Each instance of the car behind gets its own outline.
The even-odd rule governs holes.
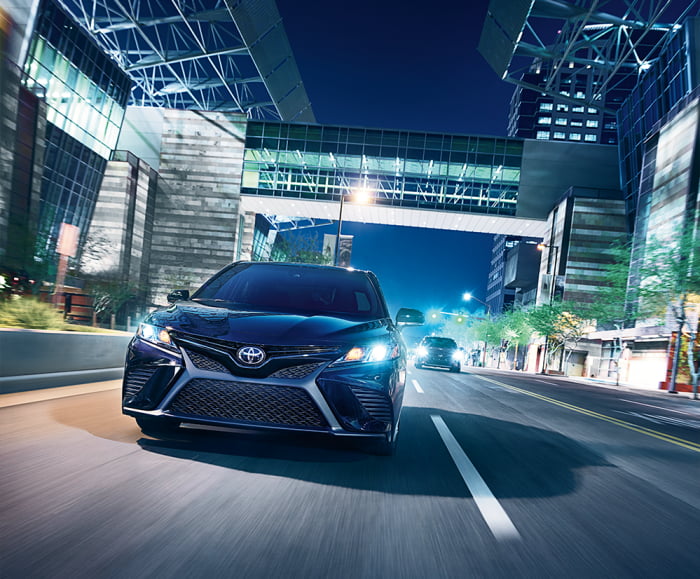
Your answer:
[[[414,362],[415,368],[421,368],[425,366],[446,368],[453,372],[460,372],[463,352],[454,340],[446,337],[426,336],[421,341],[417,348]]]

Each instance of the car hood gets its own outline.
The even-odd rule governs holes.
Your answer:
[[[380,338],[392,332],[392,325],[388,319],[360,321],[321,315],[306,315],[234,310],[228,308],[207,306],[190,302],[182,302],[165,309],[155,311],[144,321],[148,323],[186,333],[229,341],[261,344],[294,345],[342,344],[346,342],[362,342]]]

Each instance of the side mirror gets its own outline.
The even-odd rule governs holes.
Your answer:
[[[408,308],[400,308],[396,317],[396,324],[399,326],[419,326],[425,324],[424,314],[419,310]]]
[[[189,290],[174,290],[168,294],[167,299],[168,303],[173,303],[179,301],[185,301],[189,299],[190,295]]]

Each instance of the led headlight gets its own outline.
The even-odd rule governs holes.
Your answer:
[[[424,357],[428,355],[428,351],[426,347],[422,346],[418,346],[416,349],[416,355],[420,357]]]
[[[164,346],[172,349],[175,348],[167,329],[162,327],[144,323],[141,323],[137,330],[136,335],[142,339],[157,345]]]
[[[395,359],[399,357],[400,352],[398,344],[392,343],[377,343],[366,345],[353,347],[342,357],[333,364],[350,363],[377,362]]]
[[[462,361],[463,357],[463,353],[460,351],[458,350],[453,353],[452,358],[455,361]]]

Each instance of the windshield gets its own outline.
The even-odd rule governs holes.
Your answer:
[[[231,308],[310,315],[317,314],[356,318],[364,320],[388,317],[383,298],[366,272],[288,264],[254,264],[246,263],[235,265],[222,271],[206,283],[194,294],[192,299],[214,305],[224,305]]]
[[[449,338],[437,337],[426,337],[422,345],[427,346],[445,348],[457,348],[457,345],[455,341]]]

